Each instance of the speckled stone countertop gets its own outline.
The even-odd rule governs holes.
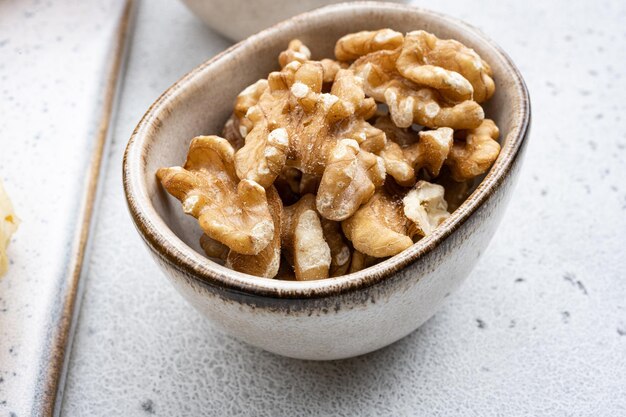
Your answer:
[[[505,2],[492,0],[479,3],[450,0],[420,4],[463,19],[482,29],[508,51],[526,78],[532,99],[533,125],[523,175],[499,231],[469,279],[423,327],[397,344],[365,356],[339,362],[319,363],[286,359],[252,348],[218,332],[175,292],[149,257],[127,215],[121,184],[121,157],[131,131],[151,102],[181,75],[228,46],[228,42],[206,28],[177,1],[161,0],[141,3],[108,169],[62,410],[63,416],[300,415],[481,415],[626,415],[626,99],[626,53],[626,2]]]
[[[0,0],[0,175],[22,222],[9,247],[10,270],[0,281],[0,416],[37,416],[49,409],[62,373],[65,346],[73,312],[71,308],[82,263],[96,181],[102,158],[113,94],[120,69],[124,23],[129,10],[127,0],[102,1],[98,0]]]

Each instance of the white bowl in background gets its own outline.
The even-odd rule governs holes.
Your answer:
[[[239,41],[292,16],[324,6],[342,2],[341,0],[256,0],[252,1],[246,0],[182,0],[188,8],[210,27],[219,33],[235,41]],[[396,3],[402,3],[404,0],[391,0]]]

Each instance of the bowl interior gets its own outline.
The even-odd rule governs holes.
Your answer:
[[[182,212],[179,202],[166,194],[156,181],[155,172],[160,167],[180,165],[184,162],[189,143],[195,135],[221,134],[222,127],[232,111],[235,97],[244,88],[278,67],[277,56],[294,37],[300,39],[311,49],[314,60],[332,56],[336,40],[347,33],[388,27],[403,32],[421,29],[431,32],[442,38],[454,38],[475,49],[492,67],[496,84],[496,93],[486,106],[487,117],[494,119],[501,130],[502,153],[486,179],[474,194],[473,199],[491,176],[495,181],[517,150],[528,115],[526,91],[519,73],[507,57],[493,44],[471,26],[445,16],[411,7],[378,3],[352,3],[328,7],[293,18],[244,41],[197,68],[168,90],[150,109],[138,127],[129,146],[125,168],[128,194],[133,192],[143,220],[159,231],[159,238],[169,239],[174,247],[187,252],[187,262],[216,274],[244,275],[228,270],[205,258],[198,242],[201,232],[195,220]],[[473,209],[468,200],[440,229],[452,226],[458,213]],[[442,234],[435,234],[413,246],[425,245]],[[263,279],[255,278],[263,286]]]

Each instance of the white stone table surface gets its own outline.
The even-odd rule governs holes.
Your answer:
[[[52,0],[2,0],[0,4],[0,174],[21,221],[18,231],[12,238],[8,253],[10,266],[7,274],[0,278],[0,417],[49,415],[62,378],[67,338],[74,314],[73,306],[86,250],[95,199],[97,178],[101,170],[115,88],[118,83],[131,6],[130,0]]]
[[[375,353],[344,361],[322,363],[285,359],[246,345],[218,332],[175,292],[144,249],[127,212],[121,184],[121,155],[134,126],[154,99],[183,74],[228,46],[229,42],[207,29],[176,0],[142,1],[131,49],[95,233],[83,301],[72,353],[62,411],[62,416],[218,416],[235,415],[298,416],[302,415],[369,416],[433,415],[450,416],[626,415],[626,83],[626,3],[622,1],[522,2],[445,0],[418,4],[458,17],[482,29],[508,51],[526,77],[532,100],[533,124],[523,172],[511,204],[494,239],[468,280],[430,321],[408,337]]]

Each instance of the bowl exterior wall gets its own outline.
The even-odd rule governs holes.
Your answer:
[[[151,248],[150,252],[178,291],[219,329],[243,341],[271,352],[289,357],[314,360],[335,360],[364,354],[386,346],[402,338],[415,330],[433,315],[445,299],[465,280],[486,248],[499,223],[515,185],[522,159],[518,157],[501,186],[497,188],[491,198],[456,231],[427,255],[382,282],[359,291],[322,298],[300,299],[255,296],[217,287],[197,280],[161,257],[159,253]]]

